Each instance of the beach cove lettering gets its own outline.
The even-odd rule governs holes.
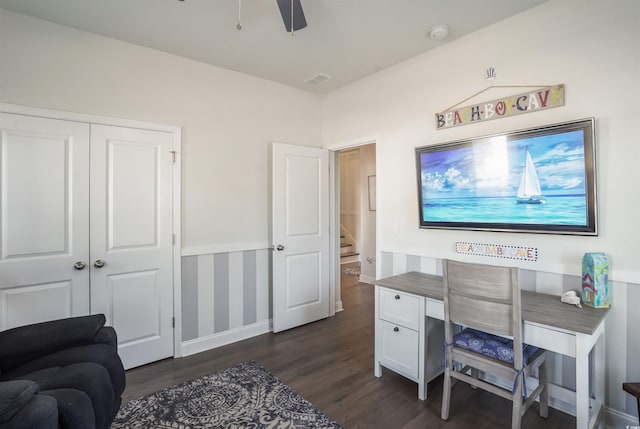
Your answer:
[[[564,105],[564,84],[555,86],[542,88],[535,91],[519,94],[499,99],[451,110],[436,114],[436,129],[442,129],[505,117],[513,116],[518,114],[534,112]]]
[[[500,245],[464,242],[456,242],[456,252],[462,254],[468,254],[512,259],[536,261],[538,256],[538,252],[536,248],[515,246]]]

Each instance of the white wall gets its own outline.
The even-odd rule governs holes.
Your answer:
[[[361,194],[361,205],[362,209],[361,224],[362,237],[361,242],[360,256],[361,262],[361,272],[360,281],[372,283],[376,278],[376,211],[371,211],[369,205],[369,176],[376,176],[376,144],[368,144],[359,148],[360,156],[360,178],[362,191]]]
[[[640,56],[638,52],[640,44],[640,2],[633,0],[617,0],[606,2],[588,2],[581,0],[552,0],[547,3],[433,50],[326,95],[322,100],[323,144],[330,149],[350,141],[367,140],[368,136],[377,135],[378,233],[378,250],[438,258],[454,256],[454,243],[459,240],[539,247],[539,261],[520,263],[526,269],[571,274],[580,273],[581,256],[587,251],[604,251],[609,255],[613,280],[640,282],[640,264],[636,250],[640,235],[636,219],[640,209],[640,198],[632,186],[640,182],[637,110],[635,104],[640,97]],[[591,116],[596,117],[599,226],[599,237],[568,236],[418,229],[417,192],[414,147]],[[439,131],[435,130],[434,115],[490,85],[483,77],[488,66],[496,68],[497,78],[492,85],[543,85],[564,83],[566,87],[566,105],[560,108]],[[504,90],[492,89],[472,101],[481,101],[526,91],[520,87]]]
[[[182,242],[184,248],[198,248],[202,251],[253,248],[268,243],[271,217],[270,190],[270,142],[274,141],[320,147],[320,96],[264,80],[153,50],[38,20],[0,9],[0,102],[183,126],[182,186]]]
[[[610,427],[621,427],[638,421],[635,400],[621,390],[622,381],[638,380],[640,370],[636,364],[640,340],[631,327],[637,326],[640,291],[640,259],[636,250],[640,235],[637,220],[640,209],[640,193],[634,189],[640,182],[640,152],[637,102],[640,98],[640,25],[640,3],[636,0],[615,0],[604,2],[577,0],[552,0],[535,8],[454,41],[328,94],[322,99],[323,145],[328,148],[341,147],[347,142],[370,140],[369,136],[377,136],[378,277],[414,271],[438,273],[441,258],[454,258],[493,264],[510,263],[497,258],[465,257],[454,253],[455,241],[472,241],[498,244],[531,246],[539,248],[538,262],[521,262],[533,290],[556,294],[580,287],[581,259],[586,251],[605,251],[610,257],[612,308],[607,318],[606,337],[607,358],[605,403],[608,408],[606,419]],[[599,230],[598,237],[419,229],[415,156],[415,147],[587,117],[596,117]],[[496,68],[497,78],[492,85],[566,85],[566,105],[559,108],[439,131],[435,130],[433,116],[490,85],[484,79],[485,69]],[[576,383],[570,378],[574,367],[573,359],[554,356],[554,381],[570,388]],[[521,88],[489,90],[473,101],[482,101],[527,91]]]
[[[340,181],[340,229],[341,243],[349,244],[353,245],[347,251],[359,253],[362,246],[361,223],[361,215],[362,211],[361,196],[362,191],[361,180],[361,159],[359,147],[354,149],[339,151]]]

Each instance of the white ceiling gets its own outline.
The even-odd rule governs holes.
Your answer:
[[[540,4],[546,0],[301,0],[308,26],[291,36],[285,29],[276,0],[242,0],[242,31],[236,29],[238,18],[238,0],[0,0],[0,7],[67,26],[167,52],[317,93],[325,93],[481,28]],[[429,29],[440,24],[449,25],[449,37],[441,42],[429,38]],[[304,81],[319,73],[330,75],[332,79],[320,85],[310,85]]]

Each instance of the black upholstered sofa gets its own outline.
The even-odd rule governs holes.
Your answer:
[[[105,315],[100,314],[57,320],[20,327],[0,332],[0,429],[19,428],[59,428],[108,429],[118,411],[125,386],[125,372],[117,351],[117,339],[115,329],[105,326]]]

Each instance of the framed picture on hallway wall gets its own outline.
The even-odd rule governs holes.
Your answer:
[[[369,211],[376,211],[376,176],[374,175],[370,175],[372,176],[368,176],[368,195],[369,207]]]

